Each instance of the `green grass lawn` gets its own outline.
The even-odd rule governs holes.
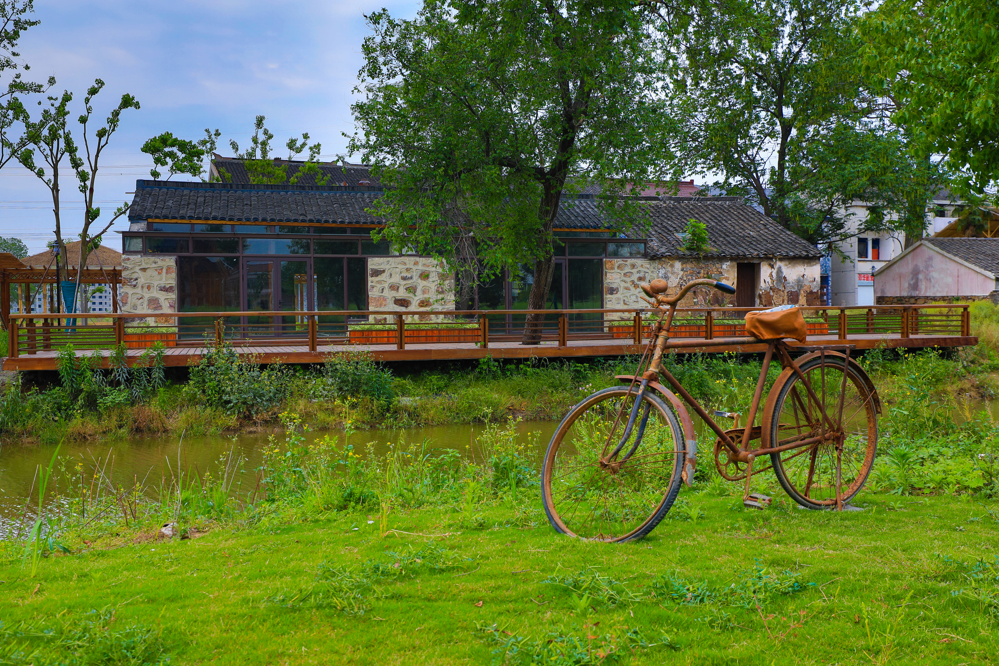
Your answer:
[[[866,510],[841,513],[800,511],[781,496],[763,513],[742,508],[735,486],[713,484],[704,492],[681,491],[682,501],[647,540],[623,545],[587,543],[556,535],[548,526],[534,493],[483,505],[473,517],[460,509],[416,509],[388,514],[389,536],[382,538],[379,514],[325,512],[304,523],[275,513],[248,524],[217,528],[193,539],[173,540],[110,534],[75,553],[42,559],[34,578],[10,543],[0,566],[0,664],[88,663],[279,664],[633,663],[748,664],[990,663],[999,653],[999,517],[994,502],[964,497],[901,497],[863,493],[858,503]]]

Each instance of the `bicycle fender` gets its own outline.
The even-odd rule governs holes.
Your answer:
[[[686,449],[684,468],[681,475],[685,484],[690,488],[696,470],[697,454],[697,442],[692,420],[683,402],[673,393],[659,382],[650,381],[647,386],[656,392],[672,406],[678,415],[684,434]],[[619,375],[614,378],[623,383],[630,384],[635,378],[631,375]]]

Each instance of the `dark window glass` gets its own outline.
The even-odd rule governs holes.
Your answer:
[[[354,240],[334,241],[323,241],[317,240],[315,243],[315,254],[319,255],[334,254],[343,255],[345,254],[354,255],[358,254],[358,241]]]
[[[608,243],[607,256],[616,257],[639,257],[644,255],[645,251],[645,242],[614,242]]]
[[[361,254],[368,256],[383,256],[391,254],[391,247],[389,242],[385,241],[366,241],[362,240],[361,245]]]
[[[478,308],[483,310],[506,309],[505,288],[505,276],[501,273],[492,277],[478,286]]]
[[[321,226],[323,227],[313,227],[313,233],[320,235],[338,235],[352,233],[352,230],[348,227],[339,226],[339,227]]]
[[[532,267],[521,266],[519,271],[511,275],[511,295],[512,309],[528,309],[529,296],[534,280]],[[563,309],[563,262],[556,262],[544,309]]]
[[[260,234],[273,233],[272,228],[268,226],[250,225],[243,225],[237,224],[234,225],[235,233],[242,234]]]
[[[345,260],[341,258],[316,258],[313,263],[315,278],[315,289],[316,309],[320,311],[331,310],[343,310],[345,297]]]
[[[568,256],[603,256],[605,245],[602,243],[593,243],[569,242],[567,245]]]
[[[237,239],[207,239],[195,238],[193,241],[193,252],[197,254],[238,254],[240,241]]]
[[[363,310],[367,309],[367,296],[368,292],[366,263],[364,259],[356,258],[346,258],[347,270],[347,309],[352,310]]]
[[[880,259],[880,238],[871,238],[871,259],[876,261]]]
[[[182,312],[228,312],[240,310],[240,274],[238,257],[178,257],[177,271],[178,275],[178,310]],[[208,335],[214,336],[214,317],[179,318],[179,333],[181,338],[199,340]],[[231,324],[236,322],[225,322]]]
[[[227,234],[231,232],[232,225],[226,224],[194,224],[193,227],[194,232],[203,233],[223,233]]]
[[[868,259],[868,239],[866,238],[858,237],[857,242],[857,255],[859,259]]]
[[[123,252],[142,252],[142,237],[123,237]]]
[[[593,232],[571,231],[556,231],[555,235],[559,237],[568,238],[610,238],[614,236],[613,233],[605,231]]]
[[[598,309],[602,307],[603,277],[603,260],[576,259],[568,261],[567,280],[569,309]],[[603,316],[598,313],[586,313],[571,316],[574,321],[589,319],[599,319]]]
[[[309,228],[304,226],[290,226],[279,225],[277,228],[277,232],[281,234],[309,234]]]
[[[156,223],[149,223],[147,228],[152,231],[175,232],[179,232],[186,233],[191,231],[191,223],[181,224],[177,224],[154,222]]]
[[[310,241],[307,239],[261,239],[251,238],[242,240],[243,254],[308,254],[310,251]]]
[[[189,249],[188,238],[167,237],[163,238],[157,237],[146,237],[146,253],[160,253],[181,254],[188,253]]]

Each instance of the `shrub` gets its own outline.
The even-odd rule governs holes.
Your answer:
[[[159,389],[165,385],[164,362],[164,346],[160,343],[156,343],[139,357],[133,366],[129,366],[126,348],[122,344],[112,348],[108,359],[109,369],[102,368],[104,358],[96,349],[89,357],[77,356],[71,343],[58,351],[57,366],[64,396],[56,396],[58,403],[65,402],[67,409],[73,407],[84,410],[95,410],[103,414],[112,409],[147,400]]]
[[[274,408],[287,397],[290,389],[290,377],[284,366],[277,364],[265,366],[254,363],[245,355],[241,355],[225,342],[220,345],[211,345],[199,363],[190,369],[189,384],[184,388],[185,393],[211,407],[219,409],[230,415],[255,417]]]
[[[374,361],[370,353],[350,351],[331,354],[325,360],[320,380],[314,383],[314,397],[325,399],[369,397],[383,403],[391,403],[394,397],[392,386],[392,373]]]

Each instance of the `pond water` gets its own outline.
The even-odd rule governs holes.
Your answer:
[[[256,471],[262,460],[263,450],[272,434],[280,441],[284,438],[281,433],[199,437],[154,437],[97,443],[78,442],[62,444],[54,470],[63,471],[62,478],[70,474],[80,475],[78,464],[86,472],[88,481],[98,465],[114,483],[130,487],[139,481],[155,496],[161,487],[167,487],[180,469],[185,474],[218,470],[218,460],[231,451],[245,460],[236,480],[242,488],[252,488],[256,481]],[[37,507],[39,469],[47,468],[56,450],[55,446],[25,446],[19,443],[0,442],[0,539],[5,535],[4,524],[22,519],[26,513],[26,504]],[[424,448],[430,454],[435,449],[456,449],[466,456],[475,456],[474,442],[486,426],[465,424],[390,430],[368,430],[355,432],[347,443],[360,453],[366,451],[370,442],[374,454],[386,453],[391,444],[405,443]],[[558,424],[556,422],[518,422],[515,427],[520,437],[527,440],[536,439],[539,458]],[[309,433],[307,441],[328,435],[343,445],[344,433]]]

